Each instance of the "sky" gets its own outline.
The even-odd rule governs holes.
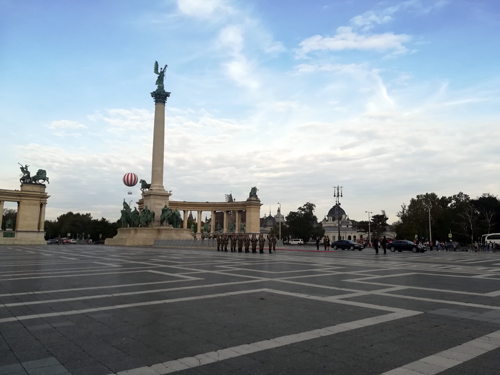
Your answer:
[[[275,213],[280,201],[284,215],[308,202],[315,203],[317,218],[322,219],[335,202],[333,186],[343,186],[342,206],[352,220],[366,220],[367,212],[386,212],[390,223],[395,221],[402,205],[418,194],[429,192],[449,196],[462,191],[473,198],[486,193],[500,194],[500,2],[488,0],[326,1],[272,0],[110,0],[104,1],[0,0],[0,189],[19,189],[20,163],[29,165],[32,173],[44,168],[49,178],[46,219],[53,220],[67,211],[91,213],[93,218],[119,219],[122,200],[137,202],[140,196],[139,186],[128,188],[121,183],[124,173],[133,172],[150,183],[154,104],[149,92],[155,91],[154,61],[168,65],[164,88],[172,93],[166,104],[164,186],[172,192],[171,201],[221,201],[231,192],[236,200],[245,200],[254,185],[263,204],[261,214]]]

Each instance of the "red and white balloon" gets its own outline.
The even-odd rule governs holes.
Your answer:
[[[131,187],[135,186],[138,182],[138,176],[134,173],[126,173],[123,178],[123,182],[126,186]]]

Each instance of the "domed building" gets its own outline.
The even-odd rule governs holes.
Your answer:
[[[341,239],[352,240],[357,242],[361,242],[367,237],[367,233],[358,232],[357,221],[351,220],[343,208],[337,203],[330,209],[322,222],[322,225],[325,230],[325,235],[329,237],[332,242]],[[340,230],[340,239],[339,236],[339,228]]]

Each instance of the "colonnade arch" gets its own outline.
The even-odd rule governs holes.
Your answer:
[[[21,184],[21,190],[10,190],[0,189],[0,212],[3,212],[5,202],[17,202],[17,212],[16,227],[11,231],[2,231],[2,217],[0,217],[0,244],[20,244],[24,245],[35,244],[45,244],[45,236],[44,227],[46,207],[48,196],[45,191],[45,185],[37,184]]]

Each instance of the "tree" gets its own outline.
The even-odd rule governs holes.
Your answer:
[[[385,232],[388,224],[387,223],[387,217],[383,214],[376,214],[378,215],[373,215],[371,218],[371,230],[374,236],[377,237],[382,237],[384,232]]]
[[[301,207],[299,207],[297,211],[292,211],[287,215],[286,220],[290,232],[293,237],[301,238],[305,244],[311,237],[320,236],[324,236],[324,230],[321,225],[318,225],[317,217],[314,214],[315,205],[308,202]]]
[[[480,225],[482,232],[487,233],[491,233],[491,230],[495,223],[494,220],[500,210],[500,203],[497,197],[488,193],[486,193],[475,199],[471,201],[472,204],[479,213],[480,217]]]
[[[474,242],[474,236],[477,232],[479,212],[474,206],[471,201],[468,195],[461,192],[452,197],[451,209],[453,210],[454,214],[455,222],[459,230],[459,234],[463,236],[467,237],[471,244]]]
[[[118,222],[112,223],[104,218],[97,220],[92,218],[90,213],[82,214],[78,213],[68,212],[68,213],[61,215],[54,221],[45,220],[44,229],[46,233],[46,239],[55,238],[59,236],[64,237],[69,233],[74,237],[85,235],[85,239],[90,238],[94,241],[101,239],[114,237],[117,234]]]

